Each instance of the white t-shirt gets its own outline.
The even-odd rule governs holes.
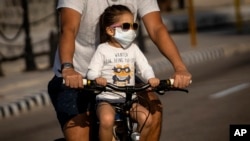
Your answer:
[[[80,13],[82,15],[79,30],[75,42],[75,50],[73,58],[73,63],[75,70],[82,74],[83,77],[85,77],[89,63],[94,53],[99,42],[99,29],[98,24],[99,16],[104,12],[105,8],[114,4],[122,4],[128,6],[135,15],[136,18],[137,13],[142,17],[147,14],[154,11],[159,11],[159,6],[158,8],[157,0],[58,0],[58,4],[57,9],[65,7],[73,9]],[[53,70],[58,77],[62,77],[58,70],[60,70],[61,66],[58,49],[55,56],[55,60]]]
[[[98,47],[89,65],[88,69],[87,78],[93,80],[100,76],[106,78],[108,82],[118,86],[125,86],[129,85],[134,86],[135,82],[135,69],[141,74],[142,78],[146,81],[151,78],[154,78],[155,76],[152,68],[149,64],[146,58],[135,43],[131,44],[131,46],[126,49],[113,47],[107,43],[103,43],[98,46]],[[117,95],[113,93],[108,92],[104,92],[101,94],[97,95],[97,100],[106,100],[112,102],[124,102],[125,100],[124,98],[125,94],[123,93],[119,93],[119,95]]]

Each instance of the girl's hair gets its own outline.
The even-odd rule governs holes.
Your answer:
[[[100,17],[99,19],[100,35],[100,42],[103,43],[110,40],[111,37],[106,33],[106,27],[108,27],[115,23],[115,21],[116,23],[119,17],[117,17],[125,13],[130,13],[132,14],[131,10],[127,7],[123,5],[113,5],[108,7],[107,7],[103,13]]]

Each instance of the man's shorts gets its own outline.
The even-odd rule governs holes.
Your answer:
[[[56,112],[57,116],[62,129],[66,122],[67,122],[75,116],[86,112],[90,110],[95,104],[95,94],[94,94],[89,91],[88,91],[81,89],[74,89],[67,87],[61,83],[63,79],[60,77],[54,76],[50,81],[48,84],[48,92],[52,103]]]

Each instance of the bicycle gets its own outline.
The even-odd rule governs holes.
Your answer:
[[[137,131],[137,123],[134,122],[130,117],[129,111],[130,111],[132,104],[138,99],[132,99],[132,96],[134,93],[143,91],[149,88],[151,84],[146,84],[135,86],[117,86],[110,83],[109,83],[105,86],[101,86],[97,84],[94,80],[88,80],[84,79],[83,82],[85,90],[86,89],[94,91],[95,94],[98,94],[104,91],[114,92],[115,93],[117,91],[126,93],[126,99],[124,103],[118,103],[112,104],[116,110],[115,125],[113,129],[113,133],[115,141],[139,141],[140,137],[140,131]],[[173,87],[173,79],[169,79],[165,80],[161,80],[159,86],[151,90],[156,92],[160,95],[164,95],[166,91],[182,91],[188,93],[188,89],[182,89]]]
[[[83,81],[84,89],[92,91],[95,95],[99,94],[104,91],[117,92],[117,91],[126,93],[126,99],[124,103],[114,104],[113,105],[116,111],[115,124],[114,128],[113,129],[113,141],[139,141],[140,137],[140,131],[137,131],[137,123],[133,121],[130,117],[130,116],[129,112],[133,103],[137,99],[132,99],[132,95],[137,92],[141,92],[144,91],[150,87],[150,84],[145,84],[133,86],[117,86],[110,83],[109,84],[108,82],[106,86],[101,86],[96,83],[95,80],[91,80],[83,79]],[[168,79],[164,80],[160,80],[160,84],[155,88],[150,91],[154,91],[160,95],[164,95],[166,91],[180,91],[188,93],[188,89],[182,89],[173,87],[174,80],[172,79]],[[63,141],[62,137],[61,139],[55,140],[58,141]],[[94,135],[97,139],[94,140],[98,140],[98,136]]]

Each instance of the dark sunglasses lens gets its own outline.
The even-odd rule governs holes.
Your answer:
[[[130,28],[130,24],[128,23],[123,23],[122,28],[124,30],[129,30]]]
[[[133,29],[136,30],[138,29],[138,24],[137,23],[133,23]]]

